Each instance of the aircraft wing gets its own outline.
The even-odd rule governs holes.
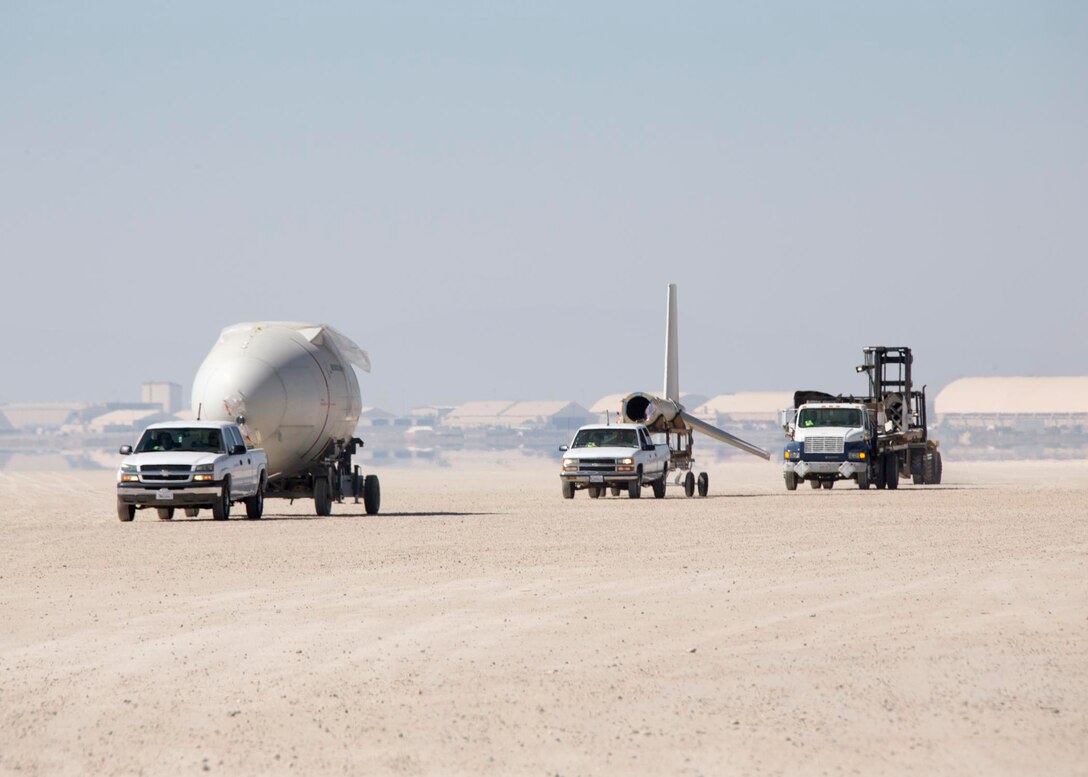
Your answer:
[[[770,460],[770,454],[766,451],[695,417],[686,412],[681,412],[680,415],[683,421],[699,432],[752,454]]]

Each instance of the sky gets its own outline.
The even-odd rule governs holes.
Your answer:
[[[45,3],[1,0],[0,13],[0,322],[6,335],[0,360],[0,402],[137,400],[145,380],[190,381],[221,328],[241,320],[302,320],[332,324],[370,352],[374,371],[361,379],[364,402],[394,410],[479,399],[571,399],[588,405],[604,394],[661,387],[666,286],[679,284],[680,388],[702,394],[805,388],[861,393],[866,385],[853,371],[866,344],[913,346],[916,380],[937,388],[966,375],[1088,375],[1088,4],[1076,2],[598,2]]]

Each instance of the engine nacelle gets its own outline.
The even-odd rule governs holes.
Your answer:
[[[681,407],[676,403],[664,398],[642,393],[633,393],[624,399],[622,407],[623,418],[626,422],[643,424],[650,428],[666,429],[671,427],[682,411]]]

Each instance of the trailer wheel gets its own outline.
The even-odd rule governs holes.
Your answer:
[[[561,492],[564,499],[573,499],[575,490],[574,483],[571,481],[561,481]]]
[[[866,467],[857,473],[857,484],[860,490],[867,490],[870,486],[868,468],[866,464]]]
[[[813,490],[817,490],[821,488],[821,481],[815,478],[808,481],[810,486]]]
[[[192,518],[198,516],[201,508],[195,507],[185,507],[184,510],[184,514],[188,517]]]
[[[375,475],[371,474],[366,476],[363,480],[362,493],[364,504],[366,514],[371,515],[379,514],[381,498],[379,478]]]
[[[666,491],[666,476],[663,475],[652,483],[652,489],[654,498],[659,499],[664,498]]]
[[[117,511],[118,517],[121,522],[130,522],[134,520],[135,513],[136,509],[135,505],[125,503],[118,497],[117,504]]]
[[[592,499],[598,499],[601,495],[602,487],[594,486],[589,486],[587,490],[588,492],[588,496]]]
[[[831,490],[834,485],[834,480],[823,480],[822,483],[822,488],[826,490]]]
[[[332,497],[329,480],[323,477],[320,477],[315,480],[314,487],[314,493],[315,511],[318,516],[327,516],[331,515],[332,507]]]
[[[887,488],[893,490],[898,488],[899,478],[899,460],[897,454],[892,453],[885,456],[885,462],[886,466],[885,479]]]
[[[684,481],[684,489],[686,497],[691,497],[694,495],[696,486],[694,473],[690,471],[686,474]]]
[[[798,482],[796,472],[792,470],[789,470],[784,473],[785,486],[788,491],[796,491]]]
[[[697,482],[697,489],[700,497],[706,497],[709,489],[709,478],[707,472],[703,472],[699,474]]]
[[[224,483],[219,498],[214,502],[212,507],[214,520],[228,520],[230,512],[231,503],[230,496],[230,481],[228,477]]]
[[[174,507],[160,507],[155,509],[160,520],[172,520],[174,515]]]
[[[616,497],[620,496],[621,490],[619,486],[611,486],[610,490],[612,496]]]

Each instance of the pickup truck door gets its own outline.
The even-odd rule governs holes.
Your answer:
[[[643,451],[646,452],[647,465],[644,469],[644,474],[656,474],[664,471],[663,457],[662,453],[649,436],[646,430],[639,428],[640,445]]]
[[[257,470],[247,449],[247,453],[233,454],[229,457],[227,469],[231,476],[233,485],[232,491],[237,494],[248,495],[255,492],[256,486]],[[227,427],[230,440],[230,447],[239,446],[246,447],[243,437],[236,426]]]

